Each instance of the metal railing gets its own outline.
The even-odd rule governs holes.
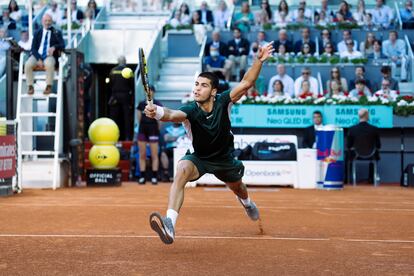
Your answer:
[[[405,35],[404,38],[406,45],[406,46],[408,50],[407,52],[408,56],[408,61],[410,65],[409,66],[409,80],[413,81],[414,65],[414,53],[412,49],[410,41],[407,35]]]
[[[401,30],[403,27],[403,25],[401,16],[399,8],[398,1],[395,1],[394,3],[394,7],[396,11],[396,16],[398,21],[399,27]]]
[[[319,86],[319,90],[318,94],[323,96],[324,95],[323,92],[323,87],[322,78],[320,72],[318,72],[317,78]]]

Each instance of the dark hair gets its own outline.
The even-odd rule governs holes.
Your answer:
[[[272,19],[272,11],[269,3],[268,0],[262,0],[262,3],[267,3],[267,7],[265,9],[268,16],[269,20]]]
[[[366,85],[366,83],[365,79],[361,78],[359,78],[355,80],[355,85],[360,84]]]
[[[358,66],[354,69],[361,68],[364,73],[365,73],[365,67],[363,66]]]
[[[286,16],[289,12],[289,8],[288,4],[285,0],[281,0],[283,1],[280,1],[278,8],[279,14],[282,10],[282,3],[285,3],[286,5]]]
[[[281,89],[283,93],[284,91],[284,85],[282,81],[280,80],[275,80],[272,86],[273,86],[277,83],[278,83],[281,85]]]
[[[391,73],[391,67],[389,66],[382,66],[381,71],[381,73],[387,73],[385,74]]]
[[[10,13],[14,11],[19,11],[19,7],[16,1],[14,0],[12,0],[9,2],[8,9]],[[13,1],[16,5],[16,6],[15,10],[12,10],[11,4]]]
[[[149,85],[149,89],[154,92],[156,92],[155,86],[153,85]]]
[[[313,112],[313,116],[314,115],[316,114],[321,116],[322,117],[323,117],[321,111],[317,110]]]
[[[389,34],[394,33],[398,39],[398,32],[394,30],[393,30],[389,32]]]
[[[203,72],[199,74],[198,77],[201,77],[209,79],[212,87],[212,89],[218,89],[219,85],[219,79],[216,74],[215,74],[211,72]]]

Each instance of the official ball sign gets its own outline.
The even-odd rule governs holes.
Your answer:
[[[0,136],[0,178],[10,178],[14,176],[16,172],[16,147],[15,136],[11,135],[7,135],[5,136]]]

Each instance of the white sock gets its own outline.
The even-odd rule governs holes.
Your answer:
[[[239,197],[240,201],[242,202],[244,206],[249,206],[251,203],[250,197],[246,198],[248,199],[243,199]]]
[[[172,209],[168,209],[166,215],[167,218],[170,218],[175,229],[175,227],[176,221],[178,217],[179,214],[174,210]]]

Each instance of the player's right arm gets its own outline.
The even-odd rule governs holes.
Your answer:
[[[170,122],[180,123],[185,121],[187,118],[187,114],[184,112],[180,110],[175,110],[164,107],[153,105],[151,106],[147,105],[144,111],[147,117],[154,118],[156,118],[157,114],[159,114],[160,110],[157,111],[157,109],[161,109],[163,110],[163,114],[161,118],[160,119],[161,121]]]

